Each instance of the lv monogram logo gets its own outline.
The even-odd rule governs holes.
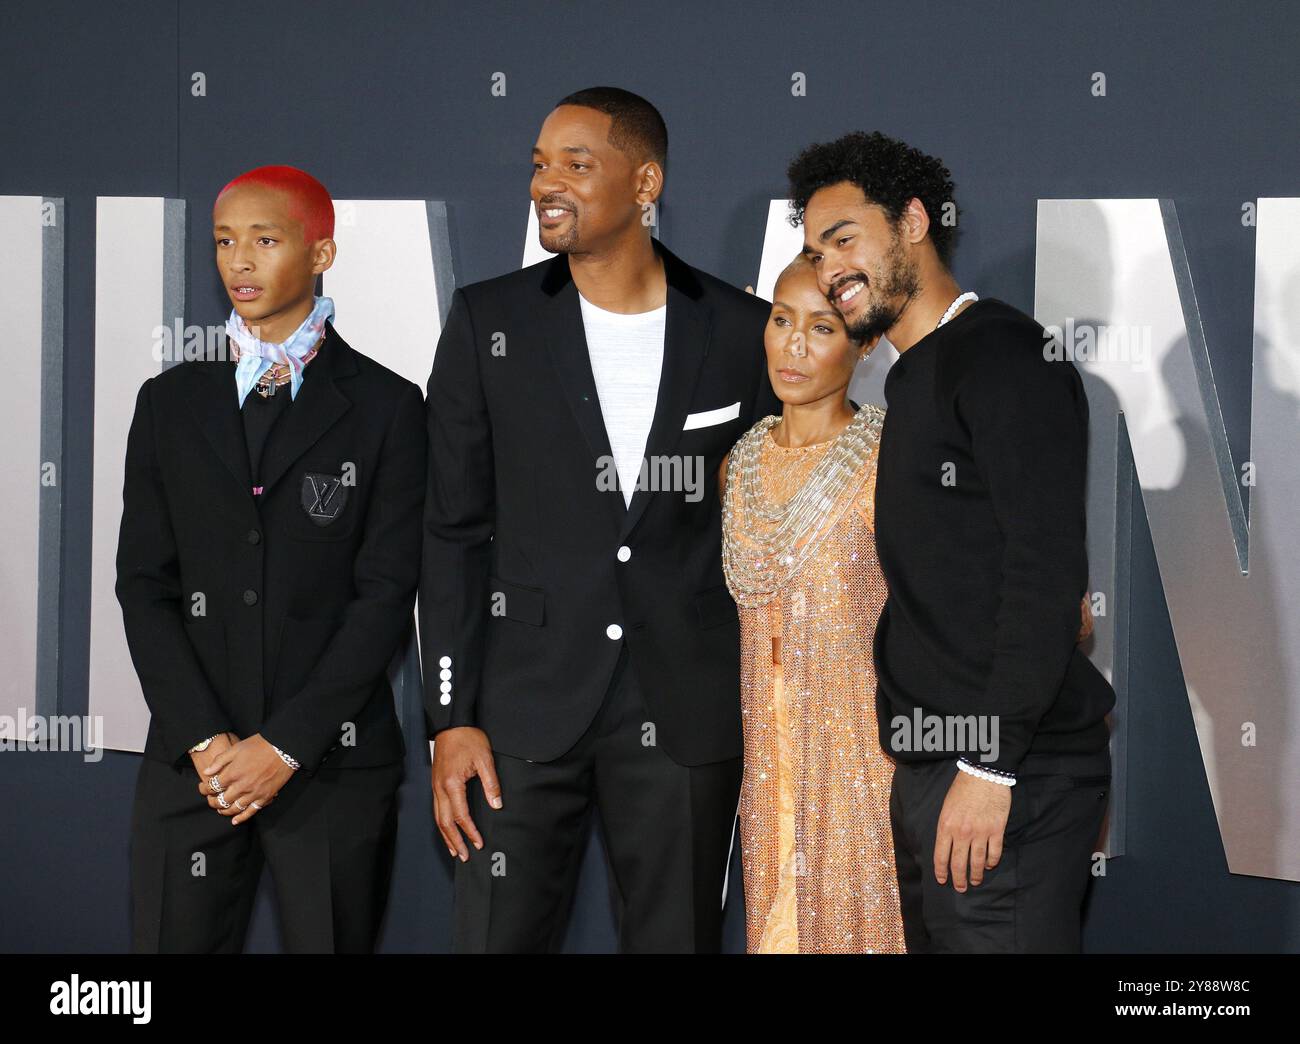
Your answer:
[[[342,483],[342,476],[334,476],[315,473],[305,473],[301,489],[301,503],[304,510],[313,523],[319,526],[329,525],[339,517],[347,501],[348,490]]]

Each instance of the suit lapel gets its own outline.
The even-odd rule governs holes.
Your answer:
[[[668,287],[663,361],[654,414],[643,457],[666,456],[672,453],[679,439],[706,351],[711,323],[708,308],[702,303],[702,288],[689,267],[655,239],[651,241],[663,260]],[[568,404],[582,430],[594,460],[613,456],[594,380],[577,289],[572,280],[566,254],[553,257],[543,277],[542,287],[548,296],[544,322],[547,345]],[[623,537],[627,537],[644,512],[654,490],[637,489],[625,510],[621,493],[609,498]]]
[[[263,454],[260,480],[266,493],[282,478],[286,471],[340,419],[351,406],[351,400],[337,387],[337,380],[357,372],[352,350],[337,333],[331,324],[327,323],[325,341],[316,357],[309,363],[298,394],[285,414],[272,430]],[[289,394],[287,386],[276,394]]]
[[[657,241],[652,240],[663,259],[668,284],[663,363],[655,411],[643,456],[643,472],[648,478],[654,474],[653,459],[671,455],[678,444],[707,348],[711,324],[709,311],[702,301],[702,289],[690,269]],[[636,489],[623,521],[621,537],[626,538],[636,526],[655,491],[651,489]],[[669,473],[679,473],[674,467]]]
[[[566,255],[559,254],[551,262],[541,284],[549,296],[543,308],[543,328],[548,351],[559,378],[564,397],[582,432],[592,456],[592,481],[595,482],[596,462],[602,459],[612,460],[612,452],[594,380],[577,289],[571,278]],[[626,512],[621,494],[616,491],[607,496],[616,526],[620,525]]]
[[[192,415],[200,431],[250,501],[252,497],[247,445],[237,399],[234,362],[225,361],[194,364],[196,373],[186,392]],[[220,358],[227,358],[223,333]]]

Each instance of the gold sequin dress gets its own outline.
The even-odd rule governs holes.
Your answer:
[[[765,605],[732,589],[740,607],[744,766],[739,815],[749,952],[905,953],[889,811],[893,761],[879,747],[871,639],[887,593],[872,533],[879,407],[865,406],[877,416],[869,456],[799,545],[814,543],[791,576],[783,576]],[[772,438],[769,419],[751,430],[751,460],[758,459],[758,482],[769,503],[781,504],[793,496],[836,440],[798,448],[783,448]],[[756,528],[738,487],[733,458],[724,495],[724,538],[732,555],[743,555]]]

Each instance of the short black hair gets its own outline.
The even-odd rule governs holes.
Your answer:
[[[556,103],[556,107],[564,105],[584,106],[611,116],[612,123],[608,139],[609,144],[630,156],[638,163],[653,160],[666,169],[668,142],[666,123],[655,106],[641,96],[617,87],[602,86],[584,89],[568,95]]]
[[[912,197],[920,200],[930,219],[929,236],[942,263],[948,265],[956,237],[956,221],[942,221],[945,206],[950,206],[953,219],[958,215],[950,172],[940,159],[878,132],[858,132],[849,133],[832,142],[811,145],[798,154],[789,166],[791,224],[801,224],[810,198],[820,189],[848,181],[859,187],[869,202],[881,206],[893,222],[899,221]]]

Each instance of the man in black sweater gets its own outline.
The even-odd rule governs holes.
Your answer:
[[[790,167],[793,209],[804,222],[805,252],[817,267],[821,287],[860,339],[886,337],[901,354],[886,379],[887,414],[879,454],[875,516],[878,553],[890,592],[876,631],[877,707],[882,746],[897,759],[891,804],[901,901],[910,952],[1031,952],[1079,950],[1081,906],[1106,805],[1110,772],[1106,716],[1115,701],[1110,685],[1077,647],[1081,598],[1086,596],[1085,501],[1087,402],[1078,373],[1070,363],[1050,361],[1042,327],[1005,303],[962,292],[948,269],[957,212],[949,173],[940,161],[881,134],[856,133],[805,150]]]

